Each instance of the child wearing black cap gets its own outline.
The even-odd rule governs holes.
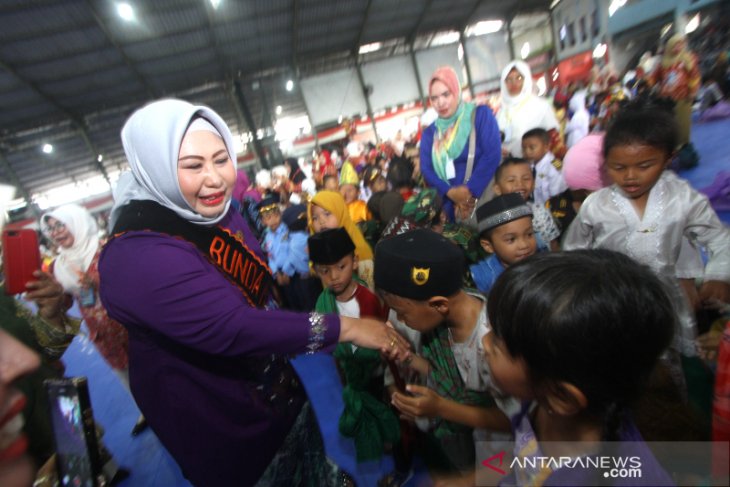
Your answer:
[[[551,214],[544,206],[535,202],[532,198],[535,185],[535,181],[532,168],[528,160],[520,158],[508,157],[500,165],[495,173],[495,182],[494,191],[496,195],[503,195],[511,193],[518,193],[532,210],[533,216],[533,224],[538,240],[538,247],[545,248],[555,251],[559,250],[559,243],[560,231]]]
[[[470,266],[470,271],[476,287],[484,294],[488,294],[498,277],[507,267],[536,253],[537,249],[537,243],[532,221],[532,210],[518,193],[509,193],[494,198],[476,209],[477,224],[481,246],[492,255]]]
[[[282,214],[277,193],[271,193],[262,199],[258,206],[258,210],[262,221],[266,228],[264,229],[262,248],[267,255],[269,267],[284,297],[284,307],[293,310],[311,311],[312,302],[302,304],[297,288],[301,285],[293,282],[299,280],[298,276],[309,274],[308,259],[306,252],[306,237],[304,240],[298,239],[293,247],[289,228],[286,223],[282,221]],[[307,213],[305,206],[303,212]],[[303,242],[304,248],[300,248]]]
[[[381,399],[383,395],[383,362],[379,351],[361,348],[349,343],[339,343],[335,349],[334,356],[345,377],[343,395],[345,407],[339,421],[339,431],[344,436],[354,438],[358,461],[372,460],[382,455],[386,444],[392,445],[399,440],[400,431],[398,419],[393,412]],[[308,238],[309,256],[324,288],[317,301],[315,311],[322,313],[334,313],[352,318],[371,317],[384,321],[387,317],[387,311],[366,284],[355,275],[358,264],[354,243],[345,229],[341,227],[322,231]]]
[[[427,386],[409,385],[406,390],[393,393],[392,402],[404,416],[415,418],[430,418],[430,433],[438,442],[454,469],[465,472],[473,469],[475,457],[475,441],[486,447],[486,440],[506,440],[510,436],[498,433],[510,431],[508,416],[499,408],[505,408],[510,414],[519,410],[519,405],[499,395],[492,383],[488,368],[484,366],[481,338],[488,333],[485,299],[481,295],[465,292],[462,287],[465,258],[463,252],[452,242],[431,230],[418,229],[381,240],[375,250],[375,285],[385,302],[405,325],[421,333],[419,356],[414,356],[408,366],[425,376]]]
[[[262,248],[266,252],[270,269],[278,284],[283,286],[288,284],[288,276],[291,272],[291,266],[287,265],[288,249],[288,230],[285,224],[282,224],[281,213],[278,194],[272,193],[265,196],[258,204],[258,209],[261,220],[265,227],[263,238]]]

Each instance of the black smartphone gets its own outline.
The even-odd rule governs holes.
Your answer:
[[[89,396],[87,379],[83,377],[76,377],[44,381],[49,397],[51,419],[56,449],[56,461],[60,486],[87,487],[99,487],[104,485],[94,420]]]

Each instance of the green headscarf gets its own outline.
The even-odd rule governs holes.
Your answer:
[[[437,118],[435,122],[436,129],[433,140],[432,149],[432,163],[436,173],[442,181],[449,182],[446,173],[446,168],[448,161],[452,161],[461,155],[467,143],[472,127],[471,119],[473,110],[476,108],[474,104],[461,101],[456,111],[450,118]]]
[[[423,346],[422,355],[430,364],[429,379],[433,382],[436,392],[441,396],[455,401],[462,404],[484,407],[489,407],[495,404],[493,399],[486,392],[467,390],[461,376],[450,343],[448,328],[443,324],[431,331],[422,334]],[[438,418],[436,422],[434,433],[436,437],[440,438],[469,430],[469,427]]]

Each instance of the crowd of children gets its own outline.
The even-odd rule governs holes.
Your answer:
[[[697,397],[698,381],[711,381],[712,355],[720,345],[718,329],[700,338],[695,313],[723,309],[730,300],[730,231],[718,218],[707,199],[667,169],[677,147],[677,125],[670,111],[645,99],[618,110],[604,132],[574,138],[563,162],[550,152],[550,137],[544,129],[528,130],[522,137],[522,158],[507,157],[500,163],[491,186],[495,197],[475,209],[476,227],[449,222],[437,192],[417,181],[418,161],[395,155],[392,147],[361,151],[352,147],[340,164],[326,154],[314,172],[317,190],[283,212],[297,217],[282,218],[281,191],[271,191],[258,204],[270,266],[288,306],[355,317],[368,316],[387,320],[411,343],[412,357],[399,364],[387,363],[378,353],[340,343],[334,355],[342,374],[344,409],[339,420],[339,433],[354,440],[359,461],[391,453],[421,456],[433,474],[463,485],[473,485],[486,472],[474,468],[513,438],[515,457],[598,454],[594,451],[555,451],[551,441],[621,440],[636,443],[630,450],[652,458],[643,440],[709,439],[710,412]],[[510,474],[518,486],[575,479],[595,482],[590,471],[570,472],[551,469],[518,469]],[[316,303],[291,288],[296,281],[322,284]],[[656,482],[667,482],[667,465],[650,459],[646,471]],[[652,393],[677,398],[674,407],[652,412]],[[692,427],[657,434],[658,417]],[[707,262],[697,265],[701,250]],[[408,183],[400,175],[405,164]]]
[[[622,90],[604,109],[599,121],[591,120],[584,91],[578,90],[570,98],[572,116],[564,128],[567,154],[551,152],[553,133],[540,127],[527,130],[500,161],[483,195],[469,195],[474,218],[455,221],[448,195],[426,186],[419,173],[417,140],[366,147],[354,140],[341,149],[320,151],[310,166],[289,158],[284,165],[257,173],[253,184],[240,172],[233,204],[246,219],[266,255],[281,308],[387,321],[412,347],[406,360],[389,361],[378,351],[340,342],[332,352],[342,386],[336,434],[352,442],[357,463],[393,455],[395,472],[382,472],[381,484],[398,485],[411,474],[415,457],[444,485],[545,485],[592,485],[602,482],[595,470],[545,466],[513,469],[500,479],[478,465],[497,454],[522,460],[544,456],[576,458],[606,453],[640,455],[644,466],[643,481],[660,485],[678,481],[683,473],[654,458],[644,441],[710,439],[712,374],[726,384],[730,359],[720,324],[727,322],[730,302],[730,229],[720,221],[707,199],[669,169],[679,145],[677,121],[670,110],[646,97],[624,106]],[[729,416],[727,383],[715,399],[716,418]],[[715,422],[714,439],[730,439],[727,422]],[[615,448],[601,441],[622,441]]]

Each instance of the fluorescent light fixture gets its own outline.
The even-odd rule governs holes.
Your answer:
[[[288,91],[292,91],[294,85],[293,80],[289,79],[286,83],[286,90]]]
[[[118,15],[125,21],[130,21],[134,20],[135,16],[134,11],[132,7],[129,3],[123,2],[116,5]]]
[[[430,46],[436,46],[452,44],[459,41],[460,35],[458,31],[450,31],[436,34],[431,42]]]
[[[522,46],[520,53],[522,59],[526,59],[529,55],[531,50],[530,51],[530,46],[529,42],[525,42]]]
[[[607,45],[604,43],[600,43],[594,48],[593,53],[593,58],[602,58],[605,54],[607,50]]]
[[[47,154],[51,154],[52,153],[54,149],[52,144],[47,143],[42,146],[42,151]]]
[[[276,114],[279,115],[282,113],[282,107],[281,105],[277,105],[275,111],[276,109]]]
[[[615,12],[626,4],[626,0],[612,0],[611,4],[610,4],[608,9],[609,15],[609,17],[613,16]]]
[[[218,8],[221,2],[221,0],[210,0],[210,2],[213,8],[216,9]]]
[[[466,34],[469,36],[479,36],[493,33],[497,32],[502,29],[503,24],[503,20],[484,20],[476,23],[469,28],[467,30]]]
[[[380,42],[373,42],[375,43],[366,44],[359,47],[359,54],[364,54],[372,52],[374,52],[380,49],[382,45]]]
[[[700,21],[700,15],[698,12],[687,24],[685,27],[685,34],[689,34],[693,32],[699,27]]]

